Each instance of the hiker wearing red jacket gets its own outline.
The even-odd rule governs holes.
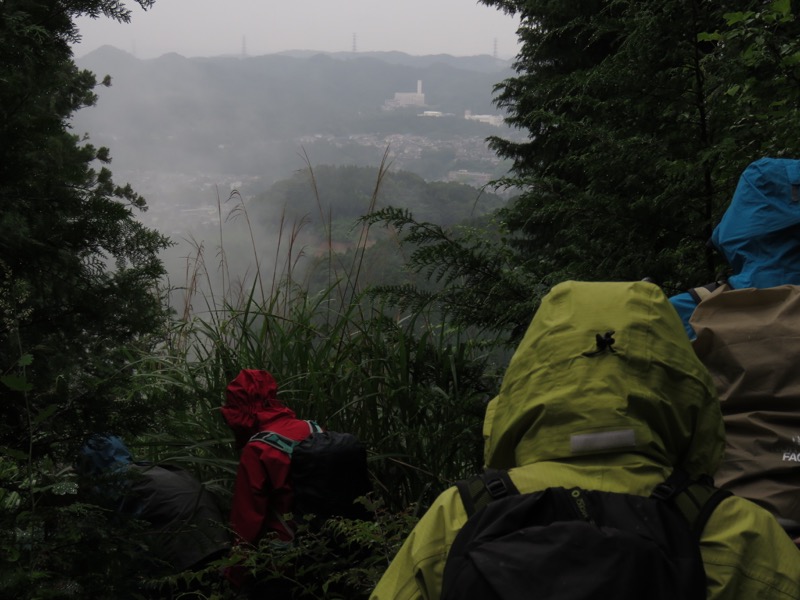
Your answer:
[[[234,432],[237,448],[241,450],[240,459],[233,493],[230,523],[240,542],[255,544],[268,532],[276,532],[279,539],[287,542],[293,539],[292,527],[286,523],[282,516],[292,511],[293,490],[290,485],[290,456],[267,444],[249,441],[257,433],[268,430],[298,441],[308,437],[312,428],[308,421],[298,419],[295,413],[277,399],[277,383],[271,374],[265,370],[245,369],[226,387],[226,401],[221,410],[225,420]]]

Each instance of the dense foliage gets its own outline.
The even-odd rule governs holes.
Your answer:
[[[552,283],[567,278],[600,280],[651,277],[673,291],[713,278],[716,265],[704,244],[731,195],[738,174],[751,161],[766,155],[792,155],[800,150],[797,138],[790,133],[796,128],[798,26],[790,0],[708,2],[700,0],[667,2],[604,0],[577,3],[494,0],[482,1],[519,17],[522,48],[514,66],[518,74],[497,85],[496,104],[509,110],[509,123],[527,132],[526,141],[490,140],[498,154],[514,161],[513,173],[506,182],[524,186],[525,192],[503,215],[511,232],[520,234],[514,242],[519,260]]]
[[[129,352],[136,347],[150,347],[149,337],[165,325],[165,309],[155,289],[163,272],[157,253],[169,243],[164,236],[143,227],[133,216],[146,204],[129,186],[116,186],[106,165],[110,161],[109,150],[92,146],[69,131],[66,121],[76,110],[94,104],[95,76],[74,66],[70,45],[78,35],[72,20],[79,15],[104,16],[126,22],[129,14],[123,3],[109,0],[69,1],[8,0],[0,3],[0,369],[0,552],[2,556],[0,583],[3,597],[46,597],[81,570],[74,548],[85,535],[93,536],[95,549],[108,552],[109,559],[96,564],[99,574],[109,565],[122,576],[119,562],[125,557],[111,528],[95,529],[98,523],[107,523],[103,511],[68,502],[70,486],[63,476],[75,447],[94,429],[125,427],[129,431],[143,429],[154,418],[153,410],[131,386]],[[96,598],[92,587],[70,582]],[[144,8],[152,1],[138,0]]]
[[[133,215],[146,204],[129,186],[116,186],[104,164],[110,162],[109,150],[86,143],[66,128],[66,120],[77,110],[95,102],[93,74],[77,69],[72,61],[70,44],[77,34],[71,19],[77,14],[103,14],[125,21],[127,13],[117,2],[45,2],[5,1],[0,8],[0,115],[0,277],[1,303],[0,346],[2,370],[24,376],[31,389],[26,393],[4,389],[0,420],[0,445],[27,450],[30,442],[36,455],[52,452],[55,442],[79,442],[89,427],[106,427],[123,419],[142,420],[142,407],[110,402],[126,394],[123,347],[158,329],[164,322],[163,307],[155,289],[163,270],[157,253],[169,243],[163,236],[142,226]],[[58,419],[58,431],[49,428],[49,419]],[[24,367],[16,367],[23,356],[30,356]]]

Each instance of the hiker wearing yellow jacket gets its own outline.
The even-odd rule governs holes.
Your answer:
[[[487,467],[510,470],[510,477],[522,493],[558,486],[647,495],[677,467],[694,477],[715,473],[724,449],[724,431],[719,405],[709,374],[695,356],[678,315],[660,289],[651,283],[597,283],[567,282],[554,287],[544,300],[508,367],[500,391],[488,412],[485,426]],[[701,552],[706,571],[708,600],[800,599],[800,552],[769,512],[744,499],[730,496],[714,510],[701,536]],[[467,517],[456,487],[451,487],[439,496],[408,537],[373,592],[371,600],[439,599],[447,551]],[[598,337],[613,331],[613,351],[598,352]]]

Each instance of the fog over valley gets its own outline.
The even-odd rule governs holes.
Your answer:
[[[415,217],[444,223],[477,216],[498,207],[502,199],[479,188],[508,169],[486,145],[487,136],[514,137],[491,100],[493,86],[512,74],[510,62],[493,57],[413,56],[396,52],[356,53],[290,52],[270,55],[187,58],[174,53],[144,61],[112,46],[104,46],[76,60],[79,67],[94,71],[99,81],[109,74],[111,87],[97,86],[98,105],[80,111],[71,121],[76,134],[88,134],[90,143],[109,147],[113,161],[110,167],[118,184],[128,183],[147,199],[149,210],[139,218],[177,243],[164,257],[172,285],[182,285],[187,277],[187,259],[202,246],[207,270],[214,271],[223,257],[236,278],[253,277],[255,252],[264,277],[275,266],[278,238],[294,227],[305,254],[312,254],[322,232],[320,220],[328,218],[343,230],[369,209],[369,200],[384,159],[391,175],[407,178],[380,191],[377,201],[412,210]],[[316,193],[311,173],[325,174],[316,181]],[[462,185],[442,189],[442,182]],[[416,190],[412,197],[401,190]]]

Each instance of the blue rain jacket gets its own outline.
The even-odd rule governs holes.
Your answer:
[[[712,234],[711,242],[724,256],[733,271],[726,281],[733,289],[750,288],[765,288],[788,284],[800,284],[800,160],[776,158],[763,158],[749,164],[741,175],[730,205]],[[691,339],[696,335],[688,322],[696,306],[695,301],[687,291],[669,299],[678,312]]]

